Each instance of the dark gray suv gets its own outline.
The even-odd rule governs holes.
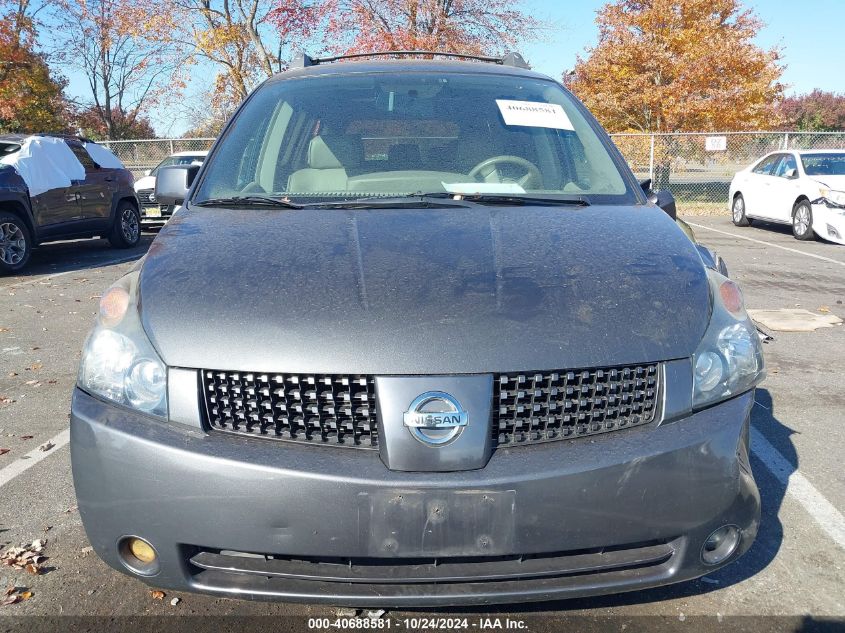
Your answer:
[[[111,566],[156,586],[235,597],[358,605],[421,606],[543,600],[626,591],[692,579],[734,560],[749,548],[758,530],[760,499],[749,465],[749,413],[764,369],[760,342],[738,290],[645,192],[597,122],[568,91],[511,55],[501,60],[303,60],[255,90],[233,118],[201,167],[163,168],[156,186],[157,199],[185,205],[155,239],[146,258],[103,296],[97,323],[86,344],[72,406],[71,439],[74,481],[82,518],[93,548]]]

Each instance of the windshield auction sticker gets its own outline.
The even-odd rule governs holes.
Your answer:
[[[574,127],[561,105],[548,103],[497,99],[496,102],[506,125],[548,128],[574,131]]]

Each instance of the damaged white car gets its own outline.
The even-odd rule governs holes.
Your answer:
[[[729,198],[733,223],[738,226],[748,226],[754,219],[791,225],[795,239],[812,241],[816,237],[845,245],[845,150],[805,150],[801,151],[782,151],[771,153],[735,175],[730,187]]]

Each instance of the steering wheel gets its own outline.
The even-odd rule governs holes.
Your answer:
[[[489,158],[479,163],[470,171],[468,175],[476,180],[480,175],[484,182],[498,183],[507,182],[511,182],[511,180],[503,180],[499,170],[499,165],[514,165],[525,170],[526,174],[514,181],[525,189],[535,188],[539,187],[542,181],[542,176],[537,166],[525,159],[517,156],[509,155],[501,155]]]

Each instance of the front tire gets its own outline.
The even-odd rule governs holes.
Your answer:
[[[0,213],[0,274],[7,274],[16,272],[24,268],[28,262],[33,245],[30,233],[24,221],[16,215],[9,213]]]
[[[751,222],[747,217],[745,204],[743,194],[737,194],[734,198],[732,205],[732,220],[735,226],[745,227],[749,226]]]
[[[139,242],[141,233],[141,225],[140,214],[133,204],[126,201],[120,202],[117,209],[113,227],[108,237],[109,242],[113,247],[122,249],[135,247]]]
[[[802,200],[795,204],[792,214],[792,229],[794,237],[798,240],[805,241],[811,241],[815,239],[815,235],[812,228],[812,209],[808,201]]]

